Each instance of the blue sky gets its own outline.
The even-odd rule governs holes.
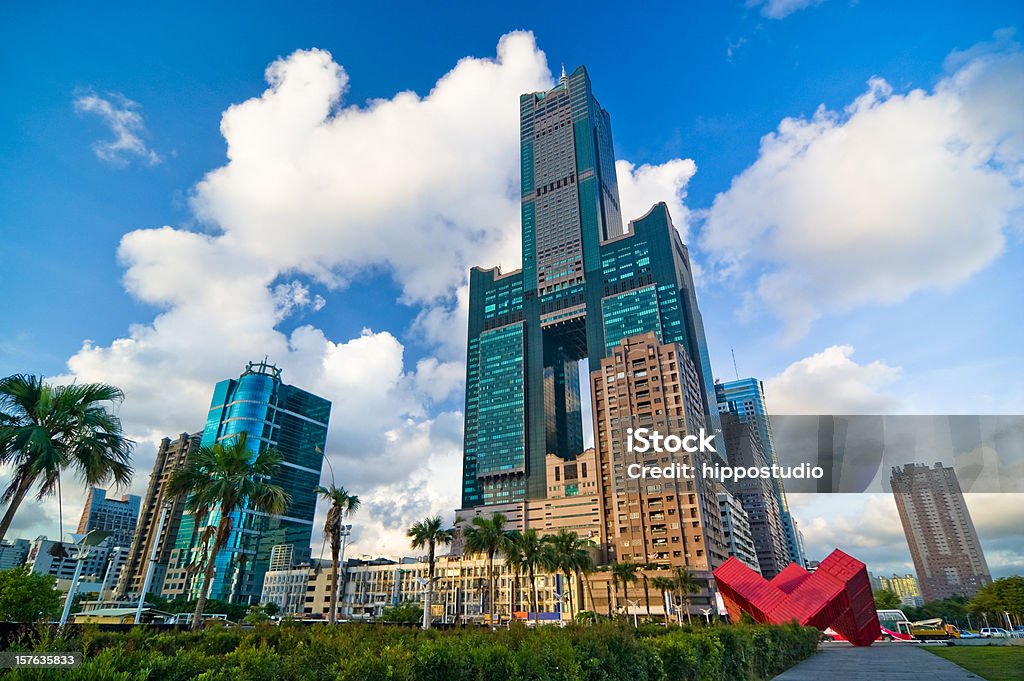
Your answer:
[[[1024,7],[1015,2],[913,3],[777,0],[758,4],[707,2],[628,9],[619,4],[450,4],[443,13],[418,2],[375,8],[323,3],[87,7],[69,4],[56,11],[21,4],[0,8],[0,58],[6,82],[0,96],[0,280],[11,312],[0,317],[0,376],[20,371],[118,383],[126,387],[125,419],[139,442],[140,492],[158,436],[198,427],[213,381],[239,373],[245,358],[274,354],[297,385],[302,378],[336,402],[332,434],[338,463],[388,518],[365,528],[364,551],[393,549],[401,525],[427,511],[452,509],[452,490],[413,470],[416,452],[435,451],[434,477],[457,470],[461,403],[460,276],[470,264],[516,266],[518,235],[506,186],[515,179],[515,88],[542,86],[561,66],[587,65],[601,104],[611,113],[617,158],[665,170],[661,175],[633,175],[633,201],[664,194],[701,270],[700,298],[716,375],[731,378],[733,346],[740,374],[765,378],[776,411],[1022,412],[1024,403],[1019,297],[1024,277],[1020,153],[1020,44]],[[479,178],[450,158],[426,164],[413,139],[391,145],[390,119],[368,103],[411,90],[423,99],[464,57],[495,61],[496,44],[511,31],[533,32],[494,73],[467,74],[447,96],[466,103],[468,125],[497,172],[480,196],[495,195],[494,211],[474,203],[470,190],[438,202],[359,183],[389,168],[412,186],[446,172],[457,182]],[[267,66],[279,62],[284,81],[308,77],[329,91],[317,47],[347,74],[340,104],[325,90],[311,96],[363,111],[362,122],[324,146],[340,156],[337,168],[283,131],[265,98]],[[878,173],[867,170],[904,142],[942,168],[931,175],[912,166]],[[283,169],[291,160],[335,178],[338,194],[310,193]],[[397,442],[409,453],[388,465],[398,480],[359,471],[361,458]],[[132,147],[102,151],[114,135],[103,105],[134,115]],[[397,107],[393,119],[437,137],[450,132],[423,107]],[[181,302],[215,278],[221,302],[204,307]],[[235,118],[232,159],[220,124],[226,110],[251,99]],[[399,247],[450,222],[459,237],[427,239],[419,249]],[[363,367],[375,367],[391,378],[376,389],[358,381]],[[848,245],[848,257],[816,241],[815,233]],[[286,233],[319,246],[289,252]],[[821,205],[811,217],[799,206],[803,191]],[[396,412],[395,419],[360,419],[361,410]],[[373,235],[395,242],[398,257],[382,252]],[[1005,569],[1024,569],[1020,551],[1004,559]],[[808,527],[824,512],[808,499]],[[174,397],[152,395],[154,385],[173,386]],[[380,145],[364,144],[356,134],[380,134]],[[343,158],[353,139],[360,145],[356,160]],[[331,390],[366,395],[357,405]],[[258,281],[240,283],[238,273],[255,270]],[[869,204],[862,220],[849,208]],[[46,505],[33,517],[45,526]],[[438,221],[416,222],[432,210]]]

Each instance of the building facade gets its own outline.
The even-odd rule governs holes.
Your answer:
[[[280,369],[264,362],[250,362],[240,378],[222,381],[216,385],[200,445],[232,444],[242,432],[247,433],[247,442],[253,450],[275,449],[283,456],[283,463],[269,481],[284,488],[292,501],[283,515],[269,517],[246,508],[234,514],[231,536],[218,556],[215,574],[209,589],[209,598],[241,603],[256,602],[259,598],[274,546],[287,544],[294,547],[294,560],[309,562],[316,498],[314,490],[319,484],[331,405],[329,401],[283,382]],[[181,518],[168,575],[171,584],[163,589],[165,595],[197,597],[204,586],[201,570],[191,575],[188,566],[200,562],[204,553],[200,540],[202,529],[187,509]],[[214,509],[204,517],[203,526],[216,525],[220,519],[219,511]]]
[[[134,495],[125,495],[120,499],[106,498],[107,490],[91,487],[88,492],[85,505],[77,529],[77,534],[84,534],[93,530],[109,532],[112,545],[129,547],[135,535],[141,502],[141,497]]]
[[[660,467],[684,465],[699,469],[705,464],[723,463],[714,452],[629,451],[632,429],[646,428],[666,436],[695,436],[706,429],[698,372],[685,350],[677,343],[661,343],[653,331],[623,338],[591,373],[596,442],[601,474],[601,500],[606,562],[627,562],[664,568],[685,567],[696,572],[708,573],[729,557],[717,498],[722,485],[714,480],[697,474],[689,479],[632,477],[630,465]]]
[[[27,559],[31,543],[26,539],[19,538],[12,540],[4,540],[0,541],[0,570],[5,570],[24,565]]]
[[[937,463],[931,468],[923,464],[911,464],[893,468],[890,482],[915,567],[924,601],[941,600],[955,595],[972,596],[992,579],[976,530],[967,507],[954,469]]]
[[[772,478],[745,478],[729,481],[726,485],[729,491],[738,498],[747,514],[761,574],[767,579],[773,578],[791,562]],[[759,468],[771,465],[762,449],[761,440],[754,433],[753,424],[730,413],[723,413],[722,418],[723,430],[728,448],[730,465],[734,467]]]
[[[60,542],[41,536],[30,542],[25,564],[34,572],[51,576],[58,580],[58,587],[66,591],[74,577],[79,557],[79,546],[72,541]],[[113,544],[112,537],[108,537],[98,544],[87,548],[81,560],[82,564],[80,579],[83,583],[95,585],[90,588],[84,588],[82,593],[91,592],[112,591],[118,575],[123,568],[127,555],[127,549]]]
[[[696,371],[700,401],[710,432],[718,432],[717,413],[702,319],[697,306],[688,254],[662,202],[624,231],[616,180],[610,118],[595,99],[586,69],[579,67],[549,91],[525,94],[520,97],[522,269],[512,272],[474,267],[470,274],[470,289],[462,505],[464,509],[546,498],[548,454],[570,461],[583,452],[579,362],[586,358],[593,371],[623,338],[652,332],[660,342],[678,344],[691,359]]]
[[[914,575],[908,574],[901,576],[895,574],[888,578],[884,577],[878,577],[878,588],[890,591],[896,594],[900,599],[902,605],[910,607],[923,607],[924,601],[918,581]]]
[[[732,414],[741,421],[750,423],[752,433],[759,441],[769,466],[779,463],[767,408],[762,381],[755,378],[747,378],[716,383],[715,389],[719,412]],[[804,568],[807,562],[796,520],[790,513],[783,481],[773,477],[772,483],[786,544],[787,562],[796,562]]]
[[[727,490],[718,492],[718,500],[725,540],[727,544],[729,555],[735,557],[760,574],[760,568],[748,516],[739,499]]]
[[[149,593],[160,594],[184,510],[185,498],[172,497],[165,492],[173,473],[183,467],[190,453],[199,448],[200,434],[181,433],[174,441],[165,437],[159,445],[153,469],[141,508],[137,529],[128,554],[126,564],[118,582],[117,593],[125,597],[132,596],[137,597],[143,587],[154,546],[156,551]]]

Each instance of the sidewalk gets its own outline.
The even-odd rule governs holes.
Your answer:
[[[821,644],[817,654],[776,677],[775,681],[817,681],[821,679],[880,681],[909,681],[926,679],[930,681],[977,681],[980,677],[944,659],[910,644],[879,642],[863,649],[846,644]]]

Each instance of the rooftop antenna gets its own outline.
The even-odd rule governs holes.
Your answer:
[[[732,357],[732,361],[736,380],[739,380],[738,368],[737,366],[736,357],[733,344],[730,347]]]
[[[564,62],[561,65],[561,75],[560,80],[563,80],[567,78]]]

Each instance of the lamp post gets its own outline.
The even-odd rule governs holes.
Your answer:
[[[141,621],[141,617],[145,602],[145,598],[150,588],[157,559],[158,547],[160,543],[167,513],[172,505],[168,502],[163,505],[157,529],[150,552],[149,561],[143,584],[138,601],[134,620],[134,624],[138,625]]]
[[[630,604],[633,608],[634,628],[638,628],[637,613],[639,606],[639,601],[635,601],[630,599],[626,599],[628,604]]]
[[[61,617],[60,624],[61,629],[66,625],[77,589],[82,570],[82,563],[89,555],[89,550],[104,541],[112,533],[99,530],[91,530],[83,535],[75,542],[77,549],[75,558],[76,567]]]
[[[341,524],[339,532],[341,539],[341,548],[339,558],[338,572],[339,576],[338,583],[333,586],[337,593],[337,601],[340,608],[344,594],[344,586],[346,574],[344,557],[347,544],[347,539],[350,535],[352,527],[351,523],[347,525]],[[337,612],[334,612],[335,620],[337,622]]]

